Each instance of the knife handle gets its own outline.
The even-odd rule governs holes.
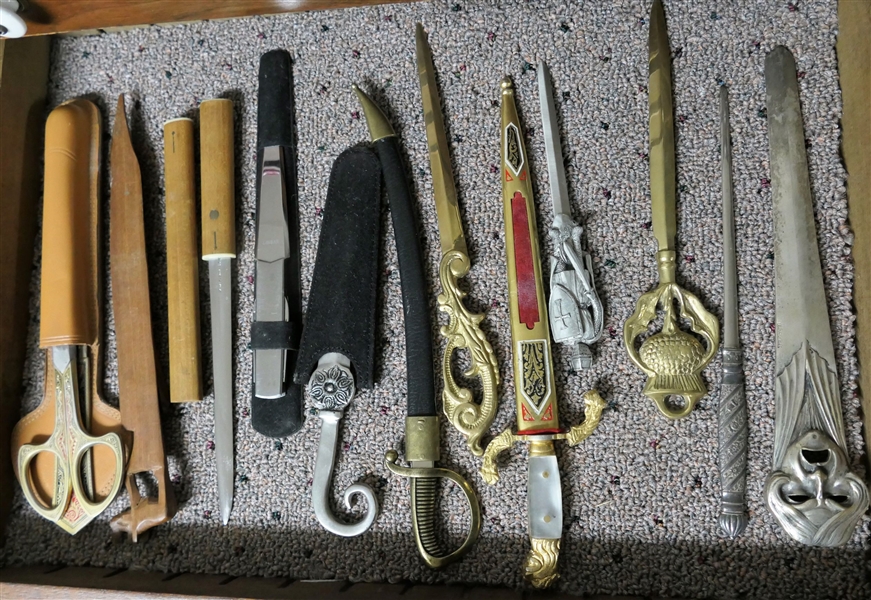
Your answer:
[[[747,526],[748,520],[745,510],[745,495],[747,468],[748,434],[747,405],[745,395],[742,352],[740,348],[723,348],[723,372],[718,413],[718,424],[719,440],[718,461],[721,489],[721,501],[719,521],[720,527],[731,539],[741,534]]]
[[[233,103],[230,99],[212,99],[200,103],[200,146],[202,213],[202,256],[204,260],[224,258],[235,258],[235,209]]]
[[[87,100],[77,99],[59,106],[51,112],[46,123],[40,322],[40,347],[74,344],[94,345],[99,341],[99,292],[97,260],[99,217],[99,168],[100,120],[98,108]]]
[[[164,129],[165,179],[168,313],[170,368],[170,398],[173,403],[197,401],[202,399],[199,299],[199,270],[197,246],[196,194],[193,120],[185,118],[165,122]]]

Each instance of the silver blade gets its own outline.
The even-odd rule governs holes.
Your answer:
[[[215,448],[217,459],[217,475],[220,510],[223,524],[228,523],[233,500],[234,482],[233,394],[233,380],[231,308],[231,258],[216,258],[208,261],[209,267],[210,300],[212,333],[212,351],[215,398],[214,416],[215,420]]]
[[[771,51],[766,59],[765,70],[774,225],[776,350],[775,373],[780,373],[789,363],[805,341],[834,369],[835,359],[815,227],[805,145],[794,58],[787,48],[779,47]]]
[[[739,345],[738,322],[736,250],[734,222],[732,173],[732,159],[730,135],[730,121],[727,86],[723,85],[720,89],[720,129],[723,220],[724,268],[724,295],[723,346],[728,349],[737,349]]]
[[[540,539],[560,539],[562,535],[562,492],[557,460],[553,454],[549,456],[530,456],[528,466],[528,486],[527,484],[529,532],[531,538]]]
[[[255,279],[255,320],[259,322],[287,321],[288,316],[287,303],[285,295],[285,260],[290,258],[290,238],[288,225],[284,179],[284,159],[281,146],[264,147],[261,171],[260,201],[257,218],[256,264]],[[278,398],[284,394],[285,380],[286,351],[282,349],[254,349],[254,395],[263,398]]]
[[[568,195],[558,122],[550,79],[550,74],[546,64],[542,60],[538,67],[538,80],[540,101],[548,167],[549,179],[555,216],[559,214],[571,215],[571,208]]]

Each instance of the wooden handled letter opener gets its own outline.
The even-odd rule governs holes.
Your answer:
[[[634,312],[624,323],[624,344],[632,362],[648,375],[648,379],[643,391],[666,417],[675,419],[687,416],[706,391],[700,373],[716,355],[719,343],[719,325],[716,318],[705,309],[697,297],[679,286],[676,281],[676,255],[675,246],[676,224],[676,191],[674,125],[669,44],[661,0],[655,0],[651,8],[649,42],[649,94],[650,172],[653,231],[658,243],[657,261],[660,283],[655,289],[641,296]],[[649,324],[656,318],[657,306],[662,306],[665,312],[662,331],[649,337],[636,349],[636,337],[647,333]],[[706,349],[696,337],[681,330],[679,326],[680,319],[688,320],[693,332],[705,339]],[[672,396],[683,398],[683,406],[679,405]],[[680,309],[676,315],[675,302]]]
[[[133,435],[133,443],[126,475],[126,486],[132,506],[111,521],[112,530],[127,532],[135,543],[139,534],[172,518],[178,508],[169,480],[161,430],[155,348],[153,340],[144,226],[142,185],[139,165],[131,143],[123,96],[119,96],[112,136],[111,158],[110,258],[118,363],[118,378],[122,423]],[[135,475],[150,472],[158,484],[158,498],[141,497]]]
[[[499,373],[494,352],[479,326],[484,316],[470,313],[461,301],[467,294],[458,287],[458,279],[467,275],[471,267],[458,206],[457,194],[452,174],[447,140],[436,83],[432,53],[422,26],[418,24],[416,28],[416,58],[423,102],[425,123],[442,255],[439,271],[442,292],[438,297],[439,310],[448,314],[449,324],[440,328],[440,334],[448,339],[442,359],[443,395],[443,409],[448,419],[467,439],[467,446],[477,457],[483,454],[480,439],[492,423],[496,413]],[[467,349],[471,359],[471,366],[464,376],[481,378],[482,398],[480,404],[475,402],[471,391],[458,385],[452,374],[451,363],[453,354],[456,349]]]
[[[497,455],[517,441],[530,441],[530,455],[528,469],[528,522],[532,548],[526,560],[526,577],[535,588],[546,588],[558,577],[557,564],[562,534],[562,502],[560,478],[553,441],[565,439],[573,446],[587,438],[598,425],[605,404],[596,391],[585,393],[585,422],[565,433],[560,429],[548,324],[529,165],[516,108],[513,84],[507,78],[502,81],[502,162],[503,200],[516,405],[517,435],[508,429],[494,438],[486,448],[481,473],[487,483],[492,484],[498,480],[496,461]]]
[[[25,416],[14,428],[11,439],[15,471],[27,500],[38,514],[56,523],[68,533],[75,534],[113,502],[123,480],[126,457],[119,412],[99,399],[100,361],[99,209],[100,163],[100,113],[93,103],[79,99],[65,103],[50,113],[46,126],[42,261],[40,296],[40,347],[46,349],[45,397],[37,409]],[[79,368],[84,367],[83,383],[80,387]]]
[[[234,486],[233,383],[232,310],[232,260],[235,256],[235,205],[233,119],[233,102],[228,99],[205,100],[200,106],[201,210],[202,214],[202,256],[209,266],[210,301],[212,336],[212,363],[214,386],[215,449],[217,460],[217,476],[220,512],[223,525],[228,523],[233,501]]]

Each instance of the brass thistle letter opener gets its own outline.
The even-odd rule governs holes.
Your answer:
[[[528,472],[528,520],[531,548],[525,565],[526,577],[535,588],[546,588],[558,577],[557,564],[562,534],[562,504],[560,479],[553,441],[566,439],[572,447],[590,435],[599,423],[604,403],[596,391],[585,393],[585,422],[566,433],[561,432],[555,391],[547,311],[544,295],[533,197],[528,164],[514,98],[514,87],[508,78],[502,80],[502,162],[503,196],[514,375],[515,381],[517,435],[506,429],[491,441],[485,452],[481,473],[487,483],[492,484],[498,480],[496,461],[497,455],[517,441],[530,441],[530,453]]]
[[[748,434],[747,413],[744,385],[743,361],[738,329],[737,281],[736,252],[731,170],[732,164],[729,123],[728,91],[725,85],[720,88],[721,163],[723,213],[724,265],[724,283],[723,373],[721,382],[718,421],[719,443],[718,460],[721,488],[721,508],[719,522],[721,529],[732,539],[744,532],[748,521],[745,511],[745,494]]]
[[[846,544],[869,504],[869,492],[863,481],[849,470],[839,386],[816,235],[794,58],[787,48],[779,46],[766,57],[765,70],[774,223],[776,348],[775,363],[775,431],[773,468],[763,492],[769,509],[790,537],[810,546],[836,547]]]
[[[453,180],[447,140],[435,78],[432,55],[423,27],[418,23],[416,30],[416,53],[423,105],[442,255],[439,271],[442,292],[438,297],[439,309],[449,315],[449,324],[440,328],[440,334],[448,339],[442,360],[443,392],[443,409],[448,419],[467,439],[467,446],[477,456],[484,454],[479,440],[493,422],[497,407],[496,393],[499,382],[498,367],[493,349],[479,328],[483,315],[471,314],[461,302],[466,295],[458,286],[458,279],[467,275],[471,267],[459,212],[456,191]],[[470,353],[471,366],[464,376],[481,378],[482,398],[480,405],[475,402],[471,391],[458,385],[452,376],[451,363],[454,350],[465,348]]]
[[[578,371],[592,367],[593,356],[588,346],[601,338],[603,331],[603,308],[596,291],[590,254],[583,251],[580,243],[584,229],[572,219],[560,141],[559,127],[548,68],[542,60],[538,67],[538,83],[552,200],[554,209],[554,219],[550,232],[557,254],[551,258],[549,316],[554,341],[570,347],[572,368]]]
[[[435,400],[432,341],[426,282],[414,205],[403,166],[398,139],[391,125],[379,107],[362,90],[353,86],[365,113],[373,144],[380,159],[391,212],[402,288],[407,370],[407,417],[405,421],[405,457],[412,467],[399,465],[399,455],[393,448],[386,453],[385,463],[390,472],[410,479],[412,524],[418,551],[429,568],[441,568],[457,560],[467,552],[478,538],[481,522],[478,500],[469,483],[454,471],[434,466],[440,459],[440,432]],[[471,521],[466,540],[455,551],[445,551],[436,536],[437,510],[440,477],[449,480],[460,486],[470,507]]]
[[[706,391],[700,374],[717,352],[719,343],[719,326],[716,318],[706,310],[696,296],[680,287],[676,282],[675,152],[669,45],[661,0],[655,0],[651,9],[649,43],[649,91],[650,171],[653,231],[658,242],[657,262],[660,282],[654,290],[641,296],[634,312],[624,324],[624,343],[632,362],[647,374],[648,378],[643,393],[653,400],[666,417],[675,419],[687,416]],[[648,338],[636,349],[635,339],[648,331],[648,326],[656,317],[657,306],[662,306],[665,312],[662,331]],[[706,350],[695,336],[686,333],[679,328],[679,318],[689,321],[692,331],[706,339]],[[669,396],[681,396],[685,400],[682,408],[670,407]],[[675,300],[680,308],[679,315],[675,313]]]

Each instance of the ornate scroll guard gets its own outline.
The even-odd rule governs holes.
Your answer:
[[[485,454],[479,440],[493,422],[497,408],[496,391],[500,380],[497,362],[493,349],[478,326],[483,319],[483,315],[469,313],[461,301],[467,295],[458,287],[457,280],[468,274],[470,267],[469,257],[458,250],[451,250],[443,256],[439,270],[442,292],[438,297],[438,308],[449,316],[449,323],[440,328],[440,332],[448,341],[443,355],[442,372],[444,385],[443,398],[443,409],[450,423],[467,438],[467,446],[477,457]],[[483,388],[481,404],[476,403],[470,390],[460,387],[452,376],[451,362],[454,351],[462,348],[467,349],[471,357],[471,366],[463,375],[468,378],[479,377]]]
[[[719,346],[719,325],[717,319],[707,311],[697,297],[678,286],[675,281],[675,251],[659,251],[657,255],[660,283],[656,289],[641,296],[634,312],[624,323],[624,343],[632,362],[649,375],[643,393],[653,400],[662,414],[671,419],[684,418],[691,412],[695,404],[707,391],[700,374],[713,358]],[[635,338],[647,331],[650,323],[655,319],[657,306],[665,308],[664,323],[662,331],[646,339],[639,349],[635,349]],[[704,338],[707,344],[707,349],[693,336],[686,333],[680,329],[675,314],[675,300],[680,308],[680,317],[689,321],[691,330]],[[669,406],[667,400],[672,395],[685,398],[685,407],[675,410]]]

